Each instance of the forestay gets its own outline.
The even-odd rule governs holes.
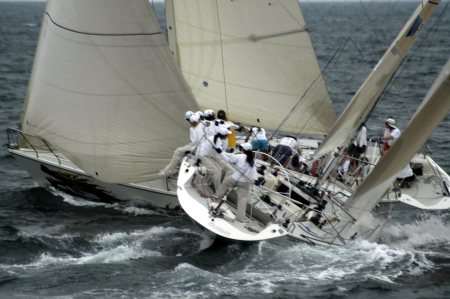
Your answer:
[[[327,134],[336,118],[314,50],[306,23],[297,0],[264,1],[256,0],[234,1],[199,0],[169,0],[166,4],[168,34],[172,49],[178,60],[180,67],[198,102],[203,109],[224,110],[228,112],[228,118],[239,122],[271,129],[276,129],[293,108],[293,113],[281,129],[290,132],[301,132],[305,134]],[[175,34],[177,43],[172,42]]]
[[[450,109],[450,59],[426,96],[410,123],[401,136],[377,164],[374,169],[349,200],[344,204],[344,208],[357,220],[363,213],[371,211],[380,200],[384,194],[392,184],[398,173],[410,160],[429,138],[435,129],[445,117]]]
[[[154,15],[148,0],[98,0],[94,1],[80,0],[48,0],[21,124],[22,130],[30,134],[41,136],[87,173],[105,182],[120,183],[146,181],[164,167],[177,147],[189,143],[188,135],[189,125],[184,119],[184,113],[188,110],[195,110],[199,108],[172,55]]]
[[[405,56],[439,3],[441,0],[431,1],[425,0],[419,6],[413,14],[387,51],[375,67],[336,122],[330,132],[314,154],[314,158],[319,158],[338,147],[348,143],[350,139],[354,136],[358,128],[368,115],[391,78],[403,60]]]

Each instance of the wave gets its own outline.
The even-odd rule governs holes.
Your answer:
[[[73,206],[80,207],[102,207],[108,209],[113,209],[119,211],[123,213],[132,215],[137,216],[144,215],[167,216],[169,212],[163,209],[155,207],[149,203],[144,203],[146,202],[136,200],[132,200],[126,201],[122,203],[116,203],[112,204],[97,202],[68,194],[64,192],[53,187],[49,187],[50,192],[55,196],[63,197],[63,201]]]
[[[450,224],[447,218],[448,216],[445,212],[441,215],[426,214],[413,221],[410,223],[391,223],[383,230],[383,234],[381,238],[382,242],[392,246],[409,249],[413,248],[442,246],[443,245],[448,247],[450,244]]]
[[[432,268],[433,264],[424,257],[410,251],[398,249],[365,241],[356,241],[347,246],[329,248],[300,245],[293,247],[284,247],[263,242],[255,246],[246,246],[232,245],[222,249],[210,250],[202,253],[202,262],[193,259],[186,262],[179,263],[173,270],[158,274],[159,285],[155,287],[155,297],[164,297],[169,296],[177,298],[185,294],[189,298],[215,296],[257,297],[275,293],[288,294],[291,288],[297,292],[301,289],[328,295],[330,291],[342,295],[349,292],[360,283],[367,282],[385,285],[394,285],[397,278],[415,271],[414,275],[418,275]]]
[[[118,232],[106,234],[101,234],[90,239],[80,234],[57,234],[64,228],[62,225],[48,229],[38,229],[31,231],[19,231],[17,242],[26,245],[40,248],[41,252],[35,260],[29,263],[21,265],[17,264],[10,265],[6,264],[0,265],[0,269],[6,270],[11,269],[19,269],[40,268],[49,266],[68,265],[101,264],[119,263],[144,258],[159,257],[165,255],[163,242],[169,238],[175,239],[179,243],[178,247],[188,247],[190,242],[195,247],[197,252],[204,248],[201,247],[203,239],[199,234],[188,229],[182,229],[158,227],[154,227],[148,230],[138,230],[131,232]]]

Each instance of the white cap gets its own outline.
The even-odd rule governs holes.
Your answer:
[[[194,113],[191,111],[187,111],[185,115],[185,119],[188,120],[190,120],[190,118]]]
[[[215,114],[213,110],[209,109],[204,111],[204,116],[206,117],[215,116]]]
[[[193,113],[190,118],[190,122],[192,123],[194,122],[198,122],[200,118],[200,116],[198,114],[194,113]]]
[[[396,128],[395,124],[395,120],[391,118],[387,118],[386,120],[385,118],[385,121],[390,127],[395,128]]]
[[[252,149],[252,145],[249,143],[243,143],[245,144],[241,144],[241,147],[246,151],[251,151]]]
[[[203,116],[203,112],[201,111],[197,111],[196,114],[200,114],[198,115]]]
[[[226,128],[222,126],[219,129],[218,133],[223,136],[224,136],[228,135],[233,133]]]

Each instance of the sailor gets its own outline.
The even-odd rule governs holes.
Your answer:
[[[206,137],[210,139],[212,142],[213,137],[217,134],[218,130],[218,127],[216,127],[214,122],[215,120],[215,115],[213,111],[214,110],[207,110],[203,111],[204,119],[202,122],[205,128],[205,133]]]
[[[269,153],[269,145],[266,134],[264,128],[258,127],[252,127],[251,130],[250,128],[246,137],[245,142],[249,142],[248,141],[251,135],[253,137],[252,142],[252,146],[253,150],[259,150],[265,153]],[[267,160],[267,156],[263,156],[263,160]]]
[[[350,156],[354,157],[353,170],[354,172],[356,169],[356,163],[357,161],[360,157],[366,150],[367,146],[367,140],[366,136],[367,134],[367,130],[365,124],[366,123],[362,123],[359,130],[356,135],[355,139],[353,141],[354,148],[352,152],[349,151]]]
[[[285,167],[289,164],[289,160],[293,154],[293,150],[294,151],[301,154],[301,150],[297,142],[297,139],[293,136],[286,136],[281,139],[279,144],[272,150],[272,156],[284,167]]]
[[[384,136],[379,138],[381,142],[382,141],[388,141],[384,143],[383,143],[381,151],[382,155],[391,148],[398,138],[400,137],[401,133],[399,129],[395,127],[395,120],[391,118],[387,118],[386,120],[385,118],[385,125],[386,129],[384,133]]]
[[[301,155],[301,151],[300,150],[300,154],[295,154],[289,161],[289,162],[285,168],[298,172],[306,172],[309,166],[308,167],[307,161],[307,157]]]
[[[402,185],[399,185],[403,188],[405,187],[410,188],[411,186],[411,182],[415,180],[416,178],[416,176],[411,168],[409,163],[407,163],[407,165],[398,173],[397,177],[397,181]]]
[[[202,122],[203,123],[205,119],[204,115],[202,111],[201,111],[194,112],[200,116],[200,122]]]
[[[176,171],[176,167],[179,167],[184,156],[192,152],[195,146],[199,140],[193,138],[193,129],[195,129],[198,123],[192,124],[191,119],[192,116],[195,115],[192,111],[187,111],[185,115],[185,120],[191,123],[190,135],[191,139],[191,143],[184,146],[176,149],[174,153],[170,163],[161,171],[160,171],[159,175],[164,176],[169,176]],[[199,131],[198,129],[196,135],[197,137]]]
[[[340,162],[337,168],[336,167],[336,172],[334,172],[329,176],[335,177],[341,179],[345,179],[348,172],[349,167],[350,163],[350,159],[347,151],[345,151],[344,154],[343,158]]]
[[[211,175],[215,191],[217,191],[219,187],[222,170],[226,173],[230,173],[233,171],[231,167],[225,163],[220,158],[215,150],[217,148],[223,151],[222,141],[226,139],[231,132],[227,128],[222,128],[216,131],[215,126],[211,121],[205,120],[209,127],[204,127],[204,134],[206,138],[203,139],[198,148],[196,153],[200,157],[202,165],[206,167],[209,175]],[[212,131],[217,132],[211,138],[208,136]]]
[[[238,125],[227,119],[225,110],[219,110],[217,114],[218,119],[225,121],[225,125],[232,133],[227,137],[228,147],[227,145],[226,147],[224,142],[224,147],[227,152],[233,152],[235,147],[236,147],[236,130],[240,132],[245,127]],[[233,150],[230,149],[232,148]]]
[[[230,188],[236,185],[238,198],[236,221],[246,222],[245,217],[248,197],[250,192],[251,182],[250,178],[255,181],[255,184],[259,184],[256,165],[252,151],[252,145],[249,143],[245,143],[241,145],[243,154],[237,154],[225,153],[219,149],[217,151],[225,162],[231,163],[236,165],[237,169],[233,174],[226,176],[216,194],[217,198],[222,198]]]
[[[223,151],[227,151],[225,145],[228,138],[232,133],[229,129],[225,127],[226,125],[222,126],[221,126],[219,130],[217,135],[215,136],[215,140],[214,144]],[[212,151],[214,154],[213,159],[214,157],[214,161],[218,164],[222,171],[222,173],[224,178],[230,175],[234,172],[233,168],[220,157],[216,151]]]

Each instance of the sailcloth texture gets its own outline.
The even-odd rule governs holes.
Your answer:
[[[176,148],[188,143],[189,124],[184,120],[184,112],[199,108],[172,55],[154,15],[148,0],[98,0],[94,1],[80,0],[48,0],[21,124],[23,131],[43,138],[79,167],[92,176],[105,182],[122,183],[146,181],[167,164]]]
[[[424,0],[419,6],[405,25],[387,51],[380,60],[364,83],[359,89],[351,101],[336,122],[330,132],[314,154],[314,158],[319,158],[338,147],[348,143],[354,136],[357,130],[367,117],[377,100],[409,50],[440,1],[441,0],[433,1]]]
[[[428,139],[436,128],[445,117],[450,109],[450,59],[430,90],[408,126],[397,141],[382,158],[377,164],[374,169],[348,201],[344,205],[345,208],[353,217],[357,219],[364,213],[372,210],[395,180],[398,173],[411,159],[415,155]]]
[[[167,8],[168,18],[168,34],[170,42],[174,40],[171,36],[175,35],[176,45],[171,44],[172,49],[178,60],[180,67],[198,102],[203,109],[226,110],[229,119],[251,125],[275,130],[289,114],[289,117],[280,130],[291,132],[301,132],[305,134],[327,134],[336,119],[335,113],[326,88],[310,37],[309,31],[297,0],[262,1],[257,0],[224,1],[208,0],[169,0],[165,6],[173,4],[173,8]]]

